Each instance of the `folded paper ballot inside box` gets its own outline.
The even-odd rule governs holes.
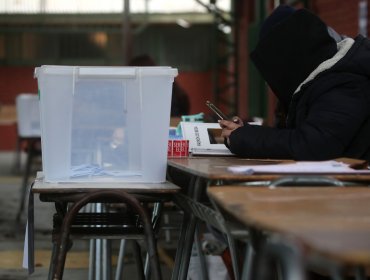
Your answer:
[[[51,66],[45,65],[34,69],[38,82],[40,97],[41,130],[43,165],[43,173],[47,182],[62,182],[69,181],[80,182],[98,181],[161,182],[165,181],[167,153],[168,128],[170,120],[170,114],[172,85],[174,78],[177,74],[177,69],[169,67],[89,67],[67,66]]]

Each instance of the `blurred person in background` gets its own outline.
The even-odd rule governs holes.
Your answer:
[[[172,90],[171,109],[171,117],[180,117],[183,115],[188,115],[190,111],[190,102],[187,94],[179,85],[175,80],[173,84]],[[148,55],[144,54],[145,55],[140,55],[135,57],[129,62],[129,66],[157,66],[153,59]]]

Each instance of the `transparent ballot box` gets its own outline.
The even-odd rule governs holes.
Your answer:
[[[165,181],[167,154],[167,145],[173,80],[178,70],[170,67],[89,67],[67,66],[52,66],[44,65],[35,69],[35,75],[38,81],[40,100],[41,133],[44,180],[48,182],[88,181],[107,182],[115,181],[134,182],[161,182]]]
[[[41,132],[40,131],[40,121],[39,100],[38,95],[35,94],[25,93],[17,95],[16,100],[17,122],[18,136],[26,138],[27,137],[40,137]]]

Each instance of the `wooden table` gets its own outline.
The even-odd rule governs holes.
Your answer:
[[[40,171],[32,187],[32,191],[29,200],[29,213],[28,232],[31,232],[28,239],[28,243],[30,247],[29,267],[33,267],[33,194],[40,194],[40,201],[55,203],[56,213],[54,217],[53,233],[61,235],[62,237],[53,239],[54,244],[49,277],[55,273],[59,274],[59,266],[55,267],[58,244],[58,240],[62,238],[65,231],[63,227],[67,219],[74,206],[66,208],[71,204],[75,205],[81,202],[84,198],[96,195],[96,191],[106,191],[104,196],[94,198],[91,202],[100,203],[121,203],[120,195],[124,195],[120,191],[131,194],[140,202],[152,202],[156,204],[165,201],[172,200],[174,194],[178,192],[180,188],[170,182],[158,183],[132,183],[120,182],[104,183],[100,182],[88,183],[52,183],[44,182],[42,173]],[[129,226],[125,227],[110,226],[96,226],[88,227],[86,232],[86,227],[84,224],[80,229],[84,233],[78,232],[80,236],[91,236],[93,229],[96,229],[95,236],[101,239],[108,238],[110,239],[115,238],[123,239],[123,231],[128,232],[127,235],[138,236],[139,232],[130,230],[135,224],[131,227]],[[158,226],[158,217],[160,214],[160,209],[154,205],[153,216],[149,226]],[[103,269],[107,274],[103,277],[110,277],[110,269]],[[122,265],[118,265],[117,273],[121,273]],[[107,218],[112,218],[115,213],[109,213]],[[123,255],[118,257],[123,261]],[[150,254],[149,261],[154,255]],[[110,237],[102,237],[104,228],[104,236]],[[156,275],[156,269],[152,272]],[[55,221],[62,221],[56,224]],[[117,213],[117,217],[122,215]],[[145,229],[145,223],[143,223]]]
[[[234,181],[273,181],[289,174],[243,174],[233,173],[228,170],[228,167],[235,165],[258,165],[291,163],[295,161],[291,160],[256,159],[247,159],[232,157],[198,157],[178,158],[168,159],[168,166],[182,171],[189,174],[211,180],[215,181],[219,180],[236,182]],[[369,174],[366,175],[353,173],[355,174],[327,174],[331,177],[341,181],[363,182],[365,183],[370,182],[370,178]],[[364,161],[344,159],[342,160],[351,163],[360,163]]]
[[[291,238],[298,242],[307,255],[329,259],[340,264],[353,267],[359,266],[370,267],[370,187],[287,187],[273,188],[224,186],[215,188],[208,188],[208,194],[219,206],[245,226],[275,233]]]
[[[231,183],[246,182],[250,184],[263,185],[268,185],[273,181],[289,174],[240,174],[229,172],[228,167],[234,165],[258,165],[284,163],[290,163],[294,161],[288,160],[254,159],[247,159],[232,157],[193,157],[168,159],[168,172],[170,178],[172,169],[187,175],[191,178],[187,187],[181,191],[184,196],[176,195],[178,204],[185,210],[182,228],[180,235],[179,244],[175,261],[175,266],[172,277],[173,280],[185,280],[187,273],[196,225],[198,219],[202,220],[218,228],[222,226],[212,216],[217,215],[211,208],[198,204],[208,185],[223,185]],[[328,175],[330,178],[344,182],[357,183],[365,184],[370,182],[370,175],[355,174],[332,174]],[[357,165],[364,161],[343,159],[348,163]],[[201,263],[204,263],[201,252],[198,252]],[[199,240],[195,239],[198,248],[200,247]],[[207,273],[203,267],[203,269],[204,278]],[[235,278],[239,277],[239,272],[236,272]],[[173,177],[174,184],[179,184]],[[210,223],[210,221],[216,221],[216,223]],[[237,262],[234,255],[234,262]]]
[[[15,105],[0,105],[0,125],[13,125],[17,123],[17,118],[16,109]]]

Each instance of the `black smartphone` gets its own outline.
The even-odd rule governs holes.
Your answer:
[[[225,120],[227,119],[227,116],[218,108],[212,103],[211,102],[207,100],[206,103],[206,104],[220,119]]]

